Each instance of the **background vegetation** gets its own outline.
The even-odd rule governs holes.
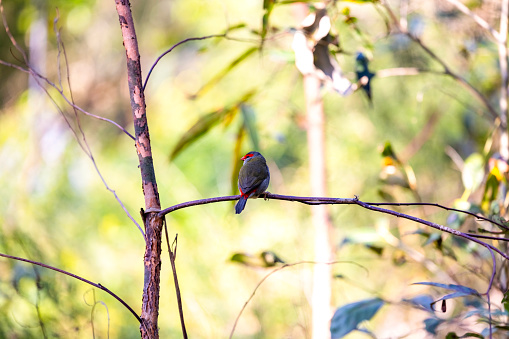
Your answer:
[[[156,174],[163,207],[197,199],[232,194],[239,154],[258,147],[268,160],[271,171],[270,193],[309,196],[309,186],[304,93],[291,46],[294,28],[298,27],[290,2],[273,6],[268,27],[262,25],[263,1],[154,1],[132,2],[144,76],[160,54],[183,39],[227,32],[227,36],[185,43],[161,60],[152,74],[145,92]],[[362,89],[346,97],[324,89],[328,182],[330,197],[360,197],[363,201],[432,202],[502,217],[506,214],[504,170],[494,186],[489,186],[489,159],[500,150],[498,122],[484,104],[451,77],[443,74],[442,65],[407,35],[397,33],[384,3],[366,1],[340,1],[327,4],[340,45],[335,55],[346,77],[356,83],[356,53],[361,50],[370,60],[371,72],[402,67],[420,69],[417,75],[372,78],[372,107]],[[0,252],[50,264],[103,284],[139,312],[143,285],[144,239],[97,174],[92,163],[81,147],[83,138],[75,136],[47,95],[29,84],[28,75],[15,69],[0,67],[0,109]],[[349,206],[331,206],[336,259],[360,264],[333,264],[332,302],[337,307],[376,297],[386,301],[370,322],[358,325],[380,338],[442,336],[449,332],[486,334],[487,305],[478,298],[448,300],[446,312],[434,312],[425,306],[447,294],[443,289],[411,284],[424,281],[463,285],[484,293],[491,275],[491,256],[484,248],[433,231],[415,223]],[[238,313],[257,285],[273,268],[243,265],[230,259],[236,252],[256,256],[263,251],[272,251],[288,263],[314,260],[310,207],[286,201],[250,201],[241,216],[233,213],[233,203],[217,203],[183,209],[166,216],[171,236],[178,233],[177,265],[188,332],[192,338],[223,338],[229,335]],[[53,29],[54,19],[65,47],[75,104],[132,130],[124,51],[113,1],[45,1],[3,1],[5,16],[14,35],[26,50],[43,52],[35,59],[40,72],[56,83],[59,77],[57,35]],[[138,322],[123,306],[106,294],[61,274],[2,258],[0,262],[0,337],[139,337]],[[449,1],[401,1],[388,3],[398,18],[406,18],[408,30],[458,74],[475,87],[498,112],[502,82],[498,51],[490,35]],[[240,338],[310,338],[310,293],[312,264],[301,264],[278,271],[262,284],[241,317],[234,336]],[[141,225],[138,209],[143,206],[138,165],[132,140],[112,125],[83,115],[81,125],[101,175]],[[163,259],[161,281],[160,335],[164,338],[181,335],[169,260]],[[481,228],[499,232],[496,227],[433,208],[415,207],[400,210],[465,231]],[[496,335],[503,336],[506,316],[502,299],[507,285],[503,261],[490,296],[500,327]],[[498,29],[502,4],[494,1],[468,1],[468,8]],[[3,30],[0,36],[0,59],[15,64],[22,61]],[[381,154],[388,141],[403,164],[395,162],[400,179],[386,178],[388,161]],[[76,130],[74,114],[54,89],[48,90]],[[206,131],[199,138],[187,132],[199,120]],[[177,154],[172,153],[185,134],[193,141]],[[208,123],[200,118],[221,110],[226,114]],[[502,193],[488,197],[485,192],[500,187]],[[262,49],[259,39],[264,27],[268,29]],[[357,330],[350,337],[368,337]],[[256,47],[245,59],[238,57]],[[408,178],[410,167],[416,182]]]

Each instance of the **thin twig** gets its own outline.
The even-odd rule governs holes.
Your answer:
[[[400,22],[397,17],[392,10],[387,1],[382,1],[382,4],[388,13],[391,19],[396,30],[401,33],[405,35],[420,46],[430,57],[441,65],[444,70],[445,74],[450,76],[462,85],[476,97],[480,101],[481,101],[491,114],[493,119],[498,119],[498,113],[485,96],[483,96],[481,92],[462,77],[451,70],[444,61],[417,37],[413,35],[407,30],[401,26]],[[504,128],[507,126],[503,126]]]
[[[173,243],[175,244],[174,251],[170,246],[166,220],[164,220],[164,224],[165,234],[168,250],[169,255],[173,274],[177,300],[181,325],[182,333],[184,339],[187,339],[188,337],[185,324],[183,310],[181,295],[180,289],[177,276],[176,265],[177,242],[178,234],[176,235]]]
[[[60,45],[64,53],[67,73],[67,78],[69,89],[71,93],[71,100],[64,93],[59,70],[59,81],[60,87],[52,82],[32,68],[29,63],[25,53],[22,48],[18,45],[16,40],[10,31],[5,16],[1,0],[0,1],[0,10],[5,30],[11,41],[11,42],[24,57],[26,68],[19,66],[0,60],[0,64],[15,68],[19,70],[27,73],[35,79],[37,84],[46,94],[57,110],[61,115],[69,128],[72,132],[76,140],[82,149],[92,162],[94,167],[106,189],[112,193],[119,204],[129,218],[138,227],[145,241],[145,234],[142,228],[129,212],[114,190],[110,188],[99,170],[94,158],[91,150],[86,141],[85,134],[81,127],[79,119],[76,110],[94,118],[112,123],[120,129],[134,140],[134,137],[122,127],[112,120],[95,115],[84,110],[75,104],[72,95],[67,58],[64,46],[57,33],[57,43],[59,47],[58,60],[60,53]],[[61,108],[45,86],[40,82],[40,79],[58,91],[61,96],[74,110],[80,132],[84,141],[85,145],[82,144],[79,137]],[[56,31],[56,25],[57,21],[54,21],[54,28]]]
[[[230,333],[229,339],[232,338],[237,325],[240,318],[243,312],[246,308],[248,304],[253,298],[255,294],[264,281],[268,279],[272,275],[277,272],[286,268],[291,267],[298,265],[305,264],[320,264],[331,265],[335,264],[342,263],[352,264],[363,268],[368,272],[365,267],[355,262],[347,261],[335,261],[322,263],[313,261],[303,261],[294,263],[286,264],[273,270],[261,279],[258,283],[249,297],[244,304],[236,318],[234,324]]]
[[[151,67],[148,73],[143,86],[144,91],[146,87],[151,74],[153,70],[160,60],[174,49],[180,45],[190,41],[195,41],[209,39],[209,38],[226,37],[226,33],[222,34],[217,34],[200,37],[187,38],[179,42],[161,54],[156,60]]]
[[[21,261],[33,264],[64,274],[93,286],[102,290],[109,294],[117,300],[133,314],[139,322],[143,325],[141,319],[131,307],[122,299],[110,290],[104,286],[99,283],[95,283],[82,277],[58,268],[49,265],[23,258],[0,253],[0,257],[4,257],[10,259]]]

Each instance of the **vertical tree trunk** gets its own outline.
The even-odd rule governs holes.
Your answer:
[[[326,181],[325,140],[325,129],[323,103],[320,93],[320,80],[312,75],[306,75],[303,79],[306,102],[308,151],[310,171],[311,196],[327,196]],[[314,266],[312,300],[312,338],[317,339],[330,338],[329,322],[331,317],[331,265],[317,264]],[[330,232],[331,224],[326,205],[311,206],[313,224],[315,231],[315,261],[323,263],[331,260]]]
[[[312,220],[315,232],[315,261],[322,263],[314,265],[311,307],[312,311],[312,339],[325,339],[330,338],[329,324],[331,317],[331,272],[330,265],[323,264],[330,261],[332,254],[330,236],[332,228],[326,205],[311,206]],[[321,82],[313,73],[303,75],[303,82],[306,105],[308,152],[310,174],[310,195],[315,196],[327,196],[326,181],[325,138],[325,122],[323,102],[320,92]],[[310,13],[306,4],[294,4],[294,14],[299,23]]]
[[[136,147],[139,159],[139,163],[142,179],[142,185],[145,201],[146,217],[145,221],[146,237],[146,249],[144,259],[144,284],[141,315],[142,323],[140,327],[142,338],[158,339],[158,320],[161,256],[161,234],[163,219],[157,216],[160,206],[159,196],[155,176],[146,113],[146,107],[142,83],[140,57],[129,0],[115,0],[121,28],[127,59],[127,66],[129,90],[134,123],[136,142]]]

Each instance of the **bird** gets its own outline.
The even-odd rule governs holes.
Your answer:
[[[240,214],[245,207],[248,198],[257,197],[266,191],[269,185],[270,177],[269,169],[263,156],[258,152],[253,151],[249,152],[241,158],[244,162],[239,172],[238,185],[241,196],[235,207],[236,214]]]

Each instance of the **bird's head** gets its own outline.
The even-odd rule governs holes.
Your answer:
[[[253,151],[251,152],[249,152],[240,159],[244,161],[244,163],[245,163],[251,160],[253,158],[260,157],[264,158],[263,157],[259,152]]]

